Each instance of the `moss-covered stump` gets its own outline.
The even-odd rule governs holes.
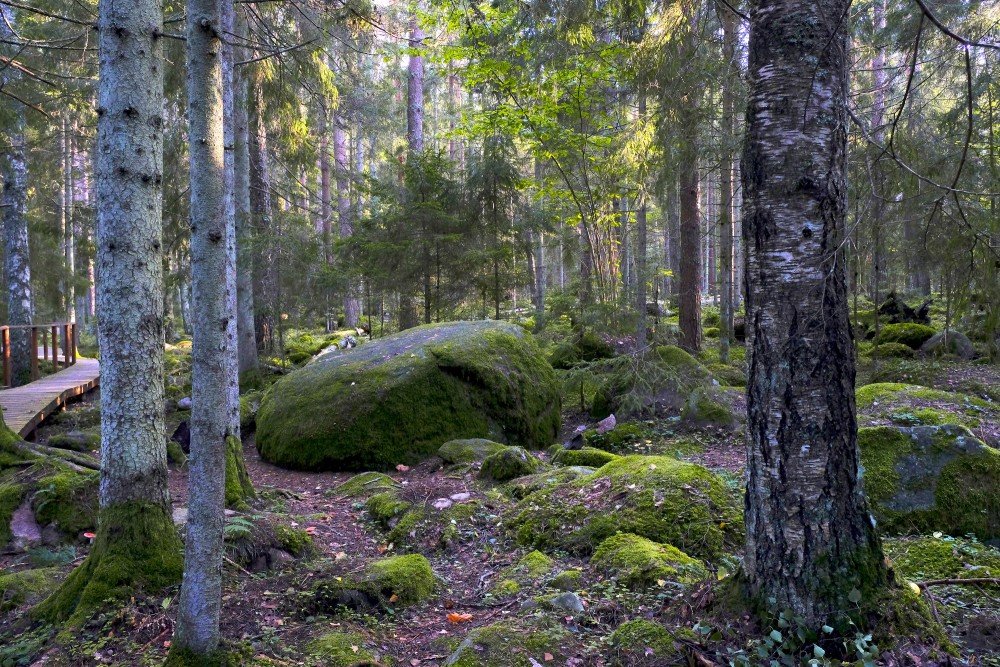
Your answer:
[[[519,326],[497,322],[459,322],[419,327],[364,345],[347,353],[323,357],[277,382],[264,396],[257,417],[257,446],[264,459],[285,467],[310,470],[348,470],[387,469],[399,463],[414,463],[436,452],[442,443],[455,438],[481,437],[537,449],[549,446],[557,434],[560,416],[560,391],[555,375],[530,335]]]
[[[519,543],[541,549],[563,549],[573,553],[589,554],[604,540],[619,532],[631,532],[656,542],[672,544],[697,557],[712,560],[743,543],[742,504],[718,477],[703,467],[664,456],[634,456],[621,457],[607,464],[592,474],[543,488],[525,497],[506,514],[504,522]]]
[[[482,461],[491,455],[503,450],[508,446],[486,439],[475,438],[471,439],[461,439],[451,440],[445,443],[438,449],[437,455],[448,464],[469,464]]]
[[[619,626],[610,636],[610,642],[612,649],[611,664],[617,666],[659,665],[674,664],[681,654],[680,645],[662,625],[646,619],[634,619]]]
[[[971,539],[957,538],[939,534],[935,536],[922,536],[887,538],[883,540],[883,547],[897,574],[908,580],[918,582],[930,580],[980,578],[1000,578],[1000,550]]]
[[[880,528],[890,533],[927,533],[937,531],[956,536],[973,534],[982,539],[1000,538],[1000,452],[986,445],[961,426],[946,424],[938,426],[904,428],[882,427],[859,429],[859,443],[864,474],[864,486]]]
[[[598,468],[613,460],[620,457],[604,450],[590,447],[584,447],[578,450],[562,449],[556,452],[552,459],[552,463],[567,466],[581,466],[594,468]]]
[[[25,604],[34,604],[52,592],[58,585],[60,569],[55,567],[26,570],[0,575],[0,612],[9,610]]]
[[[538,664],[563,664],[575,653],[566,650],[567,642],[572,640],[572,634],[560,625],[539,619],[521,621],[509,620],[472,630],[442,665],[446,667],[533,667]],[[552,660],[546,661],[546,654],[552,655]]]
[[[365,661],[378,661],[380,655],[366,647],[372,643],[360,634],[347,632],[330,632],[319,636],[308,644],[307,650],[310,655],[320,660],[323,667],[349,667]]]
[[[352,477],[337,487],[327,490],[324,495],[335,497],[352,497],[367,498],[377,494],[396,491],[401,485],[387,475],[377,472],[364,472]]]
[[[494,595],[504,596],[517,593],[523,588],[539,585],[555,568],[555,562],[544,554],[536,550],[529,553],[513,565],[501,571],[497,578],[497,582],[493,587],[492,591]]]
[[[430,564],[423,555],[412,554],[392,557],[370,563],[360,573],[337,580],[323,582],[314,590],[313,603],[318,610],[331,611],[339,607],[348,607],[353,609],[370,610],[386,607],[400,607],[415,604],[425,600],[434,593],[435,577]]]
[[[874,341],[877,346],[887,343],[900,343],[914,350],[918,349],[937,332],[932,327],[914,323],[900,323],[896,324],[888,324],[881,327]]]
[[[595,551],[591,559],[591,564],[598,572],[620,581],[631,587],[642,588],[656,584],[662,586],[668,581],[686,584],[706,578],[709,574],[702,563],[669,544],[660,544],[634,534],[622,533],[610,537],[602,542]]]
[[[183,566],[182,544],[174,526],[169,510],[161,506],[140,501],[102,509],[99,514],[96,538],[89,554],[54,593],[32,610],[34,616],[54,623],[63,622],[65,628],[79,627],[102,605],[111,600],[128,599],[138,591],[159,592],[164,588],[180,583]]]
[[[504,482],[536,472],[541,465],[539,460],[522,448],[514,446],[506,448],[488,456],[483,462],[478,474],[479,478],[499,482]]]

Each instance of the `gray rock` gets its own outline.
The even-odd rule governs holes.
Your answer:
[[[20,551],[41,541],[42,537],[42,530],[35,519],[32,510],[30,500],[25,500],[14,512],[11,519],[10,528],[15,547]]]
[[[572,614],[581,614],[585,612],[584,605],[578,595],[572,592],[565,592],[556,596],[549,600],[549,604],[555,607],[566,611]]]
[[[933,354],[938,355],[947,353],[956,355],[965,360],[969,360],[974,359],[977,355],[974,347],[971,341],[965,334],[955,331],[949,331],[947,334],[947,348],[945,345],[945,332],[939,332],[935,334],[920,347],[920,351],[927,354]]]
[[[192,406],[192,401],[191,397],[185,397],[180,399],[177,403],[177,408],[180,410],[190,410]]]

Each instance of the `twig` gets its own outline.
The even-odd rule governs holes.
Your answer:
[[[252,576],[252,573],[250,572],[227,556],[224,556],[224,560],[228,563],[241,571],[248,576]]]
[[[1000,585],[1000,578],[952,578],[946,579],[929,580],[924,582],[918,582],[917,584],[921,589],[925,589],[930,586],[941,585],[972,584],[987,584]]]

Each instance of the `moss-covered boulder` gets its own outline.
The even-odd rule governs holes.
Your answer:
[[[412,554],[392,557],[372,562],[357,574],[323,582],[314,591],[313,600],[316,607],[321,610],[331,610],[339,606],[344,606],[357,609],[374,609],[385,606],[398,607],[419,603],[429,598],[434,593],[435,577],[430,564],[423,555]]]
[[[517,499],[523,498],[537,491],[581,478],[593,474],[596,469],[582,466],[567,466],[556,468],[517,478],[503,487],[510,495]]]
[[[591,565],[599,572],[633,587],[640,588],[667,581],[687,584],[707,577],[708,573],[703,564],[671,545],[657,543],[640,536],[629,533],[620,533],[605,540],[597,547],[591,559]]]
[[[740,387],[745,387],[747,382],[746,373],[743,369],[732,365],[719,363],[713,363],[706,366],[707,370],[712,373],[721,386]]]
[[[358,474],[336,487],[327,490],[324,494],[334,497],[356,497],[367,498],[377,494],[396,491],[401,485],[384,473],[370,471]]]
[[[60,573],[59,567],[26,570],[0,575],[0,613],[24,604],[31,604],[39,601],[49,595],[58,585]]]
[[[681,646],[663,626],[647,619],[633,619],[622,624],[610,635],[610,642],[612,647],[611,664],[616,666],[661,665],[674,664],[680,658]]]
[[[503,482],[534,473],[541,465],[540,461],[521,447],[508,447],[488,456],[483,462],[478,475],[481,479]]]
[[[877,346],[888,343],[900,343],[916,351],[937,332],[932,327],[920,324],[907,322],[908,323],[888,324],[880,328],[879,332],[874,341]]]
[[[881,427],[858,429],[865,489],[872,506],[872,511],[882,530],[892,533],[922,533],[938,531],[955,536],[973,534],[982,539],[1000,538],[1000,452],[984,444],[963,427],[951,424],[903,428]]]
[[[1000,578],[1000,550],[976,540],[947,536],[937,532],[934,536],[907,536],[883,539],[883,547],[897,574],[912,581],[922,581],[940,579],[975,578]]]
[[[536,550],[529,553],[517,562],[501,571],[497,577],[497,581],[492,590],[495,595],[503,596],[516,593],[525,587],[534,587],[541,583],[555,568],[554,560]]]
[[[590,475],[543,488],[523,498],[504,517],[505,526],[513,533],[519,543],[541,549],[563,549],[572,553],[589,554],[604,540],[618,532],[631,532],[657,542],[672,544],[699,558],[714,559],[743,543],[742,503],[718,477],[703,467],[664,456],[634,456],[615,459]]]
[[[414,463],[436,452],[442,443],[455,438],[481,437],[537,449],[549,446],[556,436],[560,417],[560,390],[554,373],[529,333],[515,325],[498,322],[458,322],[414,328],[365,345],[344,354],[326,355],[275,383],[264,396],[257,417],[257,447],[264,459],[287,468],[315,470],[348,470],[385,469],[400,463]]]
[[[574,656],[573,646],[568,648],[567,643],[573,639],[571,633],[562,626],[553,621],[537,618],[521,620],[507,620],[472,630],[442,665],[444,667],[533,667],[538,664],[564,664],[567,658]],[[546,654],[552,655],[552,660],[546,660]]]
[[[310,642],[307,647],[308,653],[318,659],[324,667],[351,667],[358,664],[374,664],[380,657],[374,652],[366,647],[372,643],[360,634],[349,632],[329,632],[318,637]]]
[[[101,436],[99,431],[70,430],[66,432],[53,434],[48,440],[46,444],[52,447],[80,452],[90,452],[96,450],[100,447]]]
[[[555,464],[569,466],[582,466],[594,468],[598,468],[611,461],[620,457],[604,450],[591,447],[584,447],[578,450],[561,449],[554,454],[552,461]]]
[[[584,440],[587,446],[615,453],[622,453],[631,452],[635,443],[645,437],[642,427],[634,423],[619,424],[613,429],[601,434],[595,429],[591,429],[584,432]]]
[[[550,364],[556,369],[567,369],[581,362],[587,362],[614,357],[614,350],[609,344],[592,331],[586,331],[554,347],[549,355]]]
[[[969,337],[962,333],[953,331],[946,332],[938,332],[926,340],[920,347],[921,353],[938,356],[948,354],[954,355],[966,360],[973,360],[977,355],[975,347]]]
[[[52,526],[67,538],[78,538],[82,532],[96,527],[99,474],[95,471],[80,472],[67,469],[38,479],[32,499],[32,507],[35,519],[42,526]]]
[[[473,439],[458,439],[445,442],[438,450],[437,455],[448,464],[468,464],[482,461],[489,456],[505,449],[508,446],[487,439],[475,438]]]
[[[946,424],[960,425],[970,429],[988,445],[996,447],[1000,444],[1000,407],[997,403],[967,394],[915,385],[895,383],[877,383],[860,387],[857,391],[857,404],[859,424],[866,427],[877,426],[936,426]]]

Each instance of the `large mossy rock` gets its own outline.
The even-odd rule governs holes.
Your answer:
[[[482,461],[491,455],[505,449],[506,445],[482,438],[475,438],[471,439],[461,439],[451,440],[445,443],[439,448],[437,455],[448,464],[469,464]]]
[[[370,610],[385,606],[401,607],[422,602],[431,596],[434,590],[435,578],[430,564],[424,556],[416,554],[391,557],[369,563],[359,574],[323,582],[316,588],[313,598],[315,606],[320,610],[329,611],[341,606],[357,609]]]
[[[526,496],[508,512],[504,521],[519,543],[544,550],[560,549],[579,554],[589,554],[604,540],[618,532],[629,532],[657,542],[671,544],[694,556],[711,560],[741,545],[743,540],[742,508],[739,500],[718,477],[703,467],[664,456],[644,456],[632,455],[611,461],[593,473],[573,480],[546,486]]]
[[[876,383],[859,387],[856,394],[859,425],[864,427],[883,426],[937,426],[945,424],[953,424],[969,428],[989,446],[1000,446],[1000,405],[972,395],[909,384],[893,383]]]
[[[1000,451],[987,446],[964,427],[952,424],[904,428],[882,427],[859,429],[859,443],[864,474],[864,486],[880,529],[892,533],[922,533],[938,531],[955,536],[973,534],[980,539],[991,540],[1000,537]]]
[[[621,533],[608,538],[597,547],[591,560],[591,565],[599,571],[632,587],[641,588],[657,584],[663,585],[668,581],[688,584],[707,577],[708,573],[702,563],[669,544],[660,544],[631,533]]]
[[[532,618],[521,620],[506,620],[472,630],[442,665],[442,667],[533,667],[539,664],[566,664],[566,660],[574,655],[576,647],[571,645],[572,635],[566,628],[552,620],[544,618]],[[551,660],[545,658],[546,654],[551,655]]]
[[[515,325],[497,322],[459,322],[418,327],[369,343],[345,354],[325,356],[283,378],[267,391],[257,415],[257,447],[264,459],[287,468],[311,470],[356,470],[387,469],[399,463],[415,463],[436,452],[442,443],[457,438],[485,438],[532,448],[548,447],[555,440],[560,418],[560,390],[554,373],[529,333]]]
[[[535,473],[541,466],[541,462],[521,447],[507,447],[485,458],[479,472],[479,478],[498,482],[504,482]]]
[[[891,343],[899,343],[907,346],[915,350],[920,349],[925,342],[935,335],[936,331],[931,326],[909,322],[894,324],[888,324],[881,328],[874,341],[876,345]]]

